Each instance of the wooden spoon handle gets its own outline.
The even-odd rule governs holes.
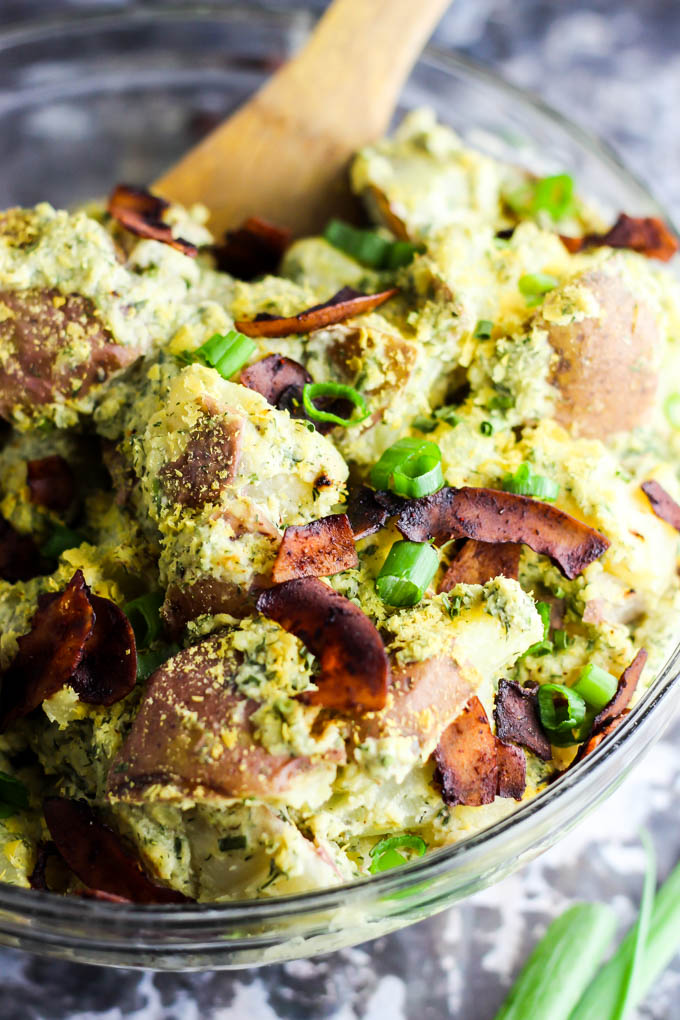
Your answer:
[[[281,69],[255,96],[155,183],[162,195],[184,204],[203,202],[211,212],[210,227],[217,233],[254,214],[291,227],[297,235],[319,229],[330,214],[340,214],[347,209],[348,196],[344,175],[348,160],[356,150],[386,132],[401,86],[429,35],[451,0],[335,0],[300,54]]]

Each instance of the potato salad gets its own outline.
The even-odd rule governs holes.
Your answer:
[[[660,219],[601,210],[579,194],[566,172],[540,177],[469,148],[427,111],[416,111],[389,137],[356,154],[350,185],[366,209],[363,224],[331,219],[319,236],[292,239],[285,227],[253,216],[221,238],[211,237],[204,208],[181,208],[142,188],[120,183],[107,201],[66,212],[45,203],[0,214],[0,883],[134,904],[239,900],[323,889],[379,874],[490,827],[587,757],[633,709],[672,651],[679,632],[680,289],[670,266],[677,240]]]

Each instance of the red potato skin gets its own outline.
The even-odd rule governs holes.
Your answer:
[[[513,543],[487,543],[468,540],[450,564],[439,586],[439,592],[448,592],[459,583],[470,584],[484,584],[497,576],[518,579],[521,546]]]
[[[261,394],[273,406],[277,406],[283,394],[292,387],[300,392],[300,400],[303,386],[313,381],[312,377],[302,365],[292,359],[276,354],[272,354],[248,366],[241,372],[240,383],[245,386]]]
[[[27,462],[27,480],[30,501],[35,504],[44,506],[56,512],[65,511],[69,509],[75,497],[75,479],[68,463],[61,455],[53,455],[44,458],[33,460]]]
[[[198,421],[191,431],[184,452],[175,460],[163,466],[159,473],[159,478],[166,494],[170,501],[192,510],[200,510],[205,504],[218,502],[223,492],[233,480],[236,474],[240,455],[241,437],[241,427],[238,419],[214,419],[207,415]]]
[[[557,421],[577,435],[595,438],[605,438],[618,432],[632,429],[650,420],[656,400],[658,385],[657,363],[661,342],[658,326],[650,306],[633,295],[621,278],[598,270],[591,270],[575,280],[595,297],[601,310],[600,316],[565,325],[547,322],[538,314],[536,324],[548,332],[548,339],[557,356],[549,379],[558,391],[554,414]]]
[[[117,834],[97,816],[96,812],[85,801],[68,799],[61,797],[48,797],[43,804],[45,819],[56,849],[73,873],[87,886],[95,897],[115,902],[168,904],[187,902],[187,897],[176,891],[157,885],[148,878],[137,861],[128,851]]]
[[[404,537],[415,542],[434,540],[440,544],[452,538],[466,538],[489,543],[525,543],[537,553],[547,555],[568,579],[573,579],[590,563],[601,556],[611,544],[608,539],[590,527],[552,506],[532,498],[492,489],[464,487],[457,489],[445,487],[433,495],[408,501],[397,518],[397,527]]]
[[[326,577],[358,566],[358,557],[355,549],[353,532],[346,514],[334,514],[301,526],[290,526],[286,528],[272,571],[272,580],[275,584],[301,577]]]
[[[319,660],[321,670],[317,678],[318,690],[307,697],[311,703],[346,712],[380,711],[386,704],[390,667],[382,640],[374,625],[361,609],[316,578],[307,577],[285,582],[262,592],[257,601],[257,608],[265,616],[276,621],[285,629],[296,635]]]
[[[359,720],[357,728],[360,742],[370,737],[410,736],[416,738],[422,749],[435,746],[444,730],[458,717],[472,695],[472,687],[457,664],[450,658],[442,656],[392,667],[386,706],[380,712],[368,712]]]
[[[77,294],[63,295],[53,287],[12,291],[0,290],[0,346],[5,353],[0,369],[0,416],[10,419],[15,410],[34,417],[42,405],[79,400],[114,373],[132,363],[139,355],[139,350],[116,345],[109,330],[100,317],[92,301]],[[77,364],[63,364],[60,359],[64,349],[72,341],[74,332],[88,345],[88,354]]]
[[[322,304],[307,309],[294,316],[288,317],[271,317],[267,315],[261,315],[252,320],[238,320],[234,323],[236,329],[248,336],[255,337],[277,338],[306,333],[342,322],[351,317],[372,311],[398,293],[398,288],[392,288],[369,296],[346,287]]]
[[[250,719],[258,704],[240,694],[230,682],[221,655],[222,637],[214,635],[172,657],[152,675],[130,733],[110,769],[107,782],[107,792],[114,798],[132,802],[143,800],[149,787],[160,785],[177,791],[176,796],[204,795],[206,790],[219,797],[274,799],[283,795],[299,779],[323,763],[344,761],[344,751],[330,751],[317,761],[310,758],[271,754],[255,740]]]

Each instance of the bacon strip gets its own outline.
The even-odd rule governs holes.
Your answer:
[[[63,592],[40,595],[29,633],[18,638],[18,653],[0,680],[0,733],[16,720],[28,714],[68,683],[74,688],[80,699],[88,703],[110,705],[128,695],[136,683],[137,660],[134,634],[127,618],[112,601],[91,594],[81,570],[77,570]]]
[[[593,720],[592,732],[596,733],[603,729],[626,709],[635,691],[648,657],[646,650],[641,648],[633,660],[621,675],[617,689],[612,699]]]
[[[302,577],[326,577],[358,566],[358,557],[355,549],[353,532],[347,514],[334,514],[301,526],[290,526],[286,529],[272,569],[272,581],[279,583]]]
[[[468,702],[462,713],[445,730],[434,753],[435,768],[434,781],[441,786],[442,798],[446,804],[476,806],[491,803],[495,799],[498,787],[499,770],[495,736],[492,732],[483,705],[474,695]]]
[[[75,494],[75,479],[68,463],[61,455],[54,455],[43,458],[27,461],[27,480],[31,502],[40,505],[57,512],[67,510],[72,504]]]
[[[0,579],[12,583],[29,580],[34,577],[47,573],[50,568],[41,555],[31,536],[19,533],[5,518],[0,515]]]
[[[457,489],[445,487],[433,495],[409,501],[399,515],[396,525],[405,538],[418,542],[434,539],[439,544],[452,538],[469,538],[488,543],[524,543],[538,553],[547,555],[568,579],[573,579],[590,563],[601,556],[610,545],[609,540],[600,533],[553,506],[529,497],[492,489],[465,487]]]
[[[607,737],[614,731],[625,718],[629,711],[625,710],[595,733],[593,732],[586,742],[581,745],[575,757],[569,767],[573,767],[581,761],[589,754],[597,748],[603,741]]]
[[[282,257],[292,238],[292,231],[277,226],[259,217],[250,217],[236,230],[226,232],[224,242],[212,248],[218,269],[239,279],[249,281],[258,276],[274,273],[277,269]]]
[[[188,256],[195,257],[198,253],[197,247],[192,243],[181,238],[174,237],[170,226],[163,221],[162,215],[169,206],[168,202],[146,190],[128,184],[119,184],[108,198],[108,213],[133,234],[145,238],[152,239],[165,243]]]
[[[521,800],[526,788],[526,757],[521,749],[497,739],[496,744],[496,749],[498,761],[498,780],[497,795],[503,798]]]
[[[50,796],[43,803],[45,819],[56,848],[72,872],[96,894],[102,894],[106,898],[112,897],[124,902],[165,904],[187,902],[187,897],[176,891],[157,885],[145,874],[137,860],[128,853],[117,834],[99,819],[96,813],[85,801]]]
[[[631,217],[622,212],[613,226],[604,234],[592,233],[579,238],[560,235],[562,241],[569,252],[574,253],[590,247],[606,246],[631,249],[648,257],[666,261],[670,260],[678,248],[678,240],[661,219],[654,217]]]
[[[309,577],[285,582],[263,592],[256,602],[257,609],[265,616],[275,620],[288,631],[296,635],[319,660],[321,669],[317,678],[318,690],[309,698],[313,703],[343,711],[378,711],[385,706],[390,669],[384,646],[377,629],[361,609],[316,578]]]
[[[551,746],[540,722],[536,692],[523,687],[516,682],[502,679],[499,683],[495,701],[494,714],[497,735],[500,740],[521,745],[545,761],[549,761],[552,756]]]
[[[63,592],[55,596],[41,596],[29,633],[19,638],[17,654],[2,678],[0,689],[0,733],[17,719],[30,713],[67,683],[82,659],[86,643],[94,623],[94,614],[82,571],[78,570]]]
[[[253,320],[238,320],[234,323],[236,329],[248,336],[257,337],[276,338],[305,333],[342,322],[347,318],[372,311],[398,293],[398,288],[393,288],[373,294],[367,295],[348,287],[344,287],[324,303],[309,308],[294,316],[288,317],[278,317],[263,313],[259,315]]]
[[[127,617],[119,607],[109,599],[93,595],[88,591],[89,599],[94,612],[94,626],[85,646],[83,656],[69,681],[81,701],[92,704],[109,706],[126,697],[135,686],[137,671],[137,655],[133,629]]]
[[[484,584],[497,576],[518,579],[521,545],[511,543],[486,543],[468,539],[449,566],[439,586],[439,592],[448,592],[459,583],[470,584]]]
[[[656,480],[650,480],[642,483],[641,487],[649,501],[655,514],[668,523],[677,530],[680,531],[680,506]]]
[[[363,486],[352,494],[348,502],[347,515],[352,526],[355,540],[357,541],[377,532],[406,504],[404,499],[390,492],[377,492],[366,486]]]

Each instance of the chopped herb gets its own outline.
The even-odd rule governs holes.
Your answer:
[[[247,845],[247,841],[245,835],[232,835],[222,837],[218,840],[218,844],[220,851],[225,852],[234,850],[245,849]]]

